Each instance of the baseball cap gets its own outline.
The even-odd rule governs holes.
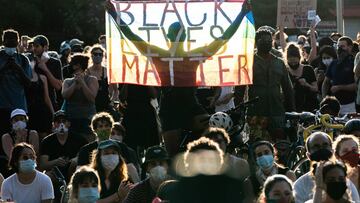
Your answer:
[[[153,146],[148,148],[146,151],[145,156],[145,160],[144,164],[146,165],[148,162],[156,160],[168,160],[170,159],[168,154],[165,148],[161,146],[157,145],[158,146]]]
[[[109,147],[113,147],[120,148],[119,144],[115,141],[113,140],[108,139],[110,140],[105,140],[100,142],[98,146],[98,149],[104,149]]]
[[[55,119],[59,117],[65,117],[66,119],[66,115],[65,111],[61,110],[58,111],[53,114],[53,119]]]
[[[67,42],[69,41],[63,41],[60,46],[59,54],[60,52],[60,54],[66,50],[70,49],[68,50],[72,49],[71,48],[69,43]]]
[[[38,35],[34,37],[32,41],[34,44],[38,44],[42,46],[49,45],[49,42],[47,38],[43,35]]]
[[[84,44],[84,42],[78,39],[75,38],[71,40],[70,39],[69,44],[71,48],[76,45],[80,45],[80,46]]]
[[[12,111],[11,114],[10,118],[12,119],[14,117],[19,115],[26,116],[27,116],[26,112],[22,109],[16,109]]]

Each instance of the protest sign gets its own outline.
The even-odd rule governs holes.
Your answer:
[[[310,27],[312,20],[314,20],[316,16],[317,1],[315,0],[278,0],[277,24],[277,26],[281,26],[289,28],[306,28]]]
[[[110,83],[122,83],[155,86],[223,86],[252,84],[252,72],[255,32],[253,15],[251,11],[244,12],[240,15],[244,1],[175,1],[170,2],[148,1],[131,1],[127,2],[113,1],[115,12],[107,12],[106,19],[107,51],[107,58],[109,74]],[[232,36],[227,38],[224,36]]]

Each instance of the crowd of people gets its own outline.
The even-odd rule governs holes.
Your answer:
[[[360,75],[360,31],[355,40],[336,32],[320,39],[314,25],[307,33],[299,34],[296,41],[291,43],[282,25],[277,30],[269,26],[261,26],[256,33],[252,85],[231,87],[151,87],[123,84],[108,84],[106,64],[106,35],[98,37],[98,43],[90,46],[78,39],[67,40],[62,43],[58,52],[52,50],[48,38],[42,34],[31,38],[11,29],[3,31],[0,52],[0,133],[1,137],[0,158],[0,200],[19,203],[46,202],[99,203],[122,202],[128,203],[193,202],[289,202],[360,202],[359,145],[360,120],[351,120],[343,134],[333,138],[321,131],[312,133],[305,141],[306,155],[311,162],[310,171],[298,177],[296,173],[279,162],[274,142],[291,139],[285,132],[285,112],[319,111],[334,116],[338,116],[360,111],[360,88],[358,83]],[[209,126],[209,115],[216,112],[230,110],[245,99],[252,99],[257,97],[259,101],[248,107],[246,118],[249,127],[247,156],[239,156],[228,148],[233,138],[227,125]],[[184,30],[174,25],[169,28],[170,36],[176,36]],[[127,37],[134,37],[129,30],[119,30]]]

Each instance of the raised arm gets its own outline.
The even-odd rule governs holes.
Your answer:
[[[243,19],[250,10],[251,12],[251,6],[248,0],[245,0],[243,4],[241,12],[240,12],[236,18],[223,34],[222,36],[210,43],[208,46],[200,47],[191,51],[190,50],[190,55],[195,54],[201,54],[204,56],[212,56],[235,34],[241,23]]]
[[[105,8],[107,11],[112,17],[116,24],[116,26],[119,31],[119,32],[123,33],[125,37],[131,41],[142,54],[151,53],[158,53],[161,55],[166,55],[168,52],[158,47],[149,44],[140,37],[134,33],[126,23],[120,18],[118,18],[118,16],[114,6],[111,2],[110,0],[106,0]]]

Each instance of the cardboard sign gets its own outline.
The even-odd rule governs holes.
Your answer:
[[[306,28],[310,27],[312,22],[316,17],[316,13],[317,1],[315,0],[278,0],[277,26],[281,26],[289,28]]]

